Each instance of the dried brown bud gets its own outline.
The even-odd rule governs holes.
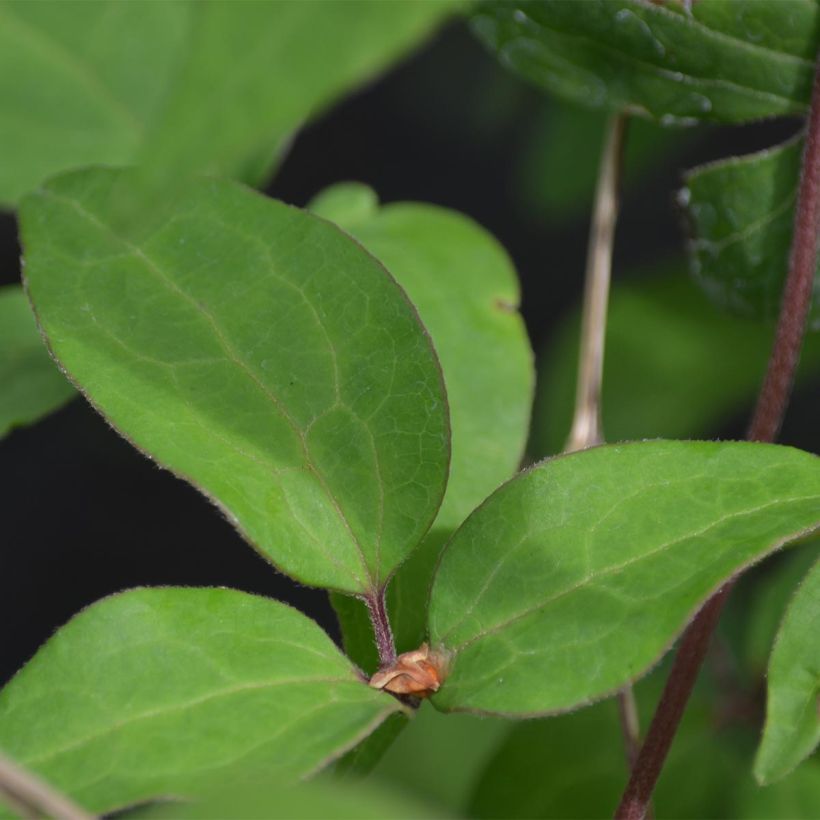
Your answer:
[[[426,642],[419,649],[399,655],[393,665],[375,672],[369,683],[371,687],[384,690],[397,695],[410,695],[420,698],[426,698],[438,691],[444,677],[444,660],[442,656],[430,650]]]

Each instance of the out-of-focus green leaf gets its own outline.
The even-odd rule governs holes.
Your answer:
[[[13,285],[0,288],[0,437],[4,436],[13,428],[33,423],[45,415],[58,408],[74,395],[74,390],[50,358],[38,330],[28,302],[20,286]]]
[[[381,69],[432,32],[433,27],[465,3],[461,0],[430,2],[423,0],[388,4],[357,0],[340,3],[335,0],[242,2],[194,3],[191,37],[160,118],[148,134],[140,158],[161,173],[204,170],[230,175],[256,184],[269,172],[274,151],[306,120],[343,93],[370,79]]]
[[[545,105],[516,160],[516,176],[521,197],[530,209],[547,217],[554,222],[570,221],[589,209],[592,202],[597,178],[599,156],[607,119],[605,114],[546,98]],[[692,137],[693,132],[664,129],[646,120],[634,119],[630,121],[623,159],[623,180],[626,190],[642,181],[652,170],[677,153]]]
[[[718,304],[739,315],[771,319],[777,317],[787,270],[792,237],[797,184],[799,177],[803,140],[795,139],[777,147],[754,154],[715,162],[689,171],[679,199],[687,208],[694,236],[689,246],[695,275],[709,296]],[[815,275],[813,302],[809,317],[809,328],[820,329],[820,275]]]
[[[790,774],[787,778],[769,786],[760,787],[751,776],[738,779],[733,787],[736,791],[734,811],[729,815],[744,820],[816,820],[820,815],[820,761],[811,760]]]
[[[326,777],[299,785],[276,783],[267,778],[264,785],[235,782],[222,788],[210,788],[203,799],[186,803],[162,803],[128,813],[127,817],[142,820],[223,820],[227,818],[241,818],[245,820],[374,820],[399,820],[443,818],[444,814],[423,800],[398,790],[393,790],[376,783],[338,783]]]
[[[684,438],[713,436],[733,414],[750,408],[764,375],[772,340],[772,328],[718,313],[683,270],[683,264],[670,264],[630,281],[617,282],[612,291],[608,315],[602,406],[605,435],[612,441],[659,437]],[[576,310],[559,327],[545,351],[540,371],[530,448],[536,456],[561,452],[570,429],[574,399],[580,320]],[[804,346],[797,380],[803,380],[820,371],[820,339],[809,335]]]
[[[788,605],[800,583],[820,556],[820,539],[813,539],[796,550],[791,550],[779,557],[776,566],[762,577],[750,578],[749,600],[739,600],[729,606],[741,607],[735,617],[742,620],[739,651],[743,665],[748,673],[757,681],[764,678],[775,638]]]
[[[427,705],[422,705],[421,709],[410,719],[406,728],[373,771],[372,778],[423,797],[430,802],[457,816],[471,816],[468,811],[469,798],[483,769],[507,730],[509,723],[501,719],[467,715],[443,715]]]
[[[310,205],[313,211],[333,221],[357,239],[387,267],[409,295],[431,336],[444,372],[452,431],[452,452],[449,481],[443,503],[429,536],[392,580],[388,604],[399,651],[415,649],[425,637],[427,594],[433,569],[444,540],[485,497],[514,473],[520,462],[527,437],[533,386],[532,353],[523,322],[517,310],[520,295],[513,265],[504,250],[485,230],[463,215],[436,206],[414,203],[396,203],[379,208],[375,194],[363,185],[343,184],[327,189]],[[348,652],[367,669],[375,669],[373,638],[363,603],[343,600],[338,607]]]
[[[175,2],[34,2],[6,0],[0,4],[0,157],[0,204],[10,206],[45,178],[61,170],[88,164],[125,164],[138,160],[154,165],[157,173],[176,177],[186,171],[210,170],[259,183],[275,164],[275,156],[301,123],[339,96],[367,80],[423,38],[461,2],[404,2],[396,4],[326,0]]]
[[[401,706],[396,700],[368,687],[330,639],[310,618],[277,602],[227,589],[160,588],[134,590],[97,602],[63,627],[0,694],[0,744],[12,757],[94,812],[106,812],[153,798],[195,795],[218,779],[276,777],[291,781],[317,771],[374,729]]]
[[[617,703],[611,699],[571,714],[515,724],[477,779],[469,807],[470,818],[599,818],[611,816],[623,791],[628,775]],[[704,686],[698,687],[690,701],[652,798],[656,816],[667,818],[723,818],[731,816],[733,789],[727,785],[748,768],[748,760],[738,747],[736,732],[717,726],[714,699]],[[636,693],[643,726],[648,723],[668,669],[638,683]]]
[[[655,3],[647,0],[524,0],[514,3],[497,0],[480,4],[474,16],[474,30],[503,63],[550,92],[587,106],[629,111],[656,119],[664,124],[689,124],[700,121],[741,122],[772,116],[800,113],[807,109],[813,77],[820,13],[816,4],[802,0],[780,0],[775,4],[750,0]]]
[[[599,447],[546,461],[501,487],[460,528],[443,552],[430,597],[430,637],[433,648],[449,658],[449,673],[431,702],[444,711],[469,711],[522,717],[564,711],[610,694],[641,675],[661,656],[705,599],[735,573],[797,537],[820,527],[820,458],[792,448],[748,443],[652,441]]]
[[[137,174],[92,169],[65,175],[23,201],[21,220],[29,293],[55,356],[117,429],[164,465],[202,489],[267,558],[303,582],[360,595],[380,589],[428,529],[439,508],[446,481],[449,445],[446,399],[440,369],[430,341],[403,291],[363,248],[325,220],[265,198],[233,182],[200,179],[181,184],[176,196],[152,214],[153,230],[135,239],[114,226],[111,203]]]
[[[782,778],[813,751],[820,740],[820,561],[814,565],[798,588],[788,608],[774,644],[767,673],[768,689],[766,723],[760,747],[755,762],[755,775],[762,784]]]

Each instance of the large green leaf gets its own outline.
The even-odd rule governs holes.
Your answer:
[[[429,584],[441,545],[477,504],[518,469],[527,437],[533,386],[532,354],[523,322],[518,312],[519,289],[513,265],[501,246],[485,230],[461,214],[435,206],[416,203],[396,203],[379,208],[375,194],[363,185],[346,184],[327,189],[310,207],[348,231],[387,267],[410,296],[430,334],[442,365],[449,403],[452,434],[452,455],[449,480],[444,501],[428,538],[391,582],[389,607],[398,646],[402,651],[415,649],[424,638]],[[366,668],[374,668],[373,640],[364,607],[357,601],[342,601],[337,608],[344,626],[346,648]]]
[[[0,438],[16,427],[32,423],[62,405],[74,395],[71,385],[62,375],[50,358],[37,329],[29,304],[21,288],[13,285],[0,288]]]
[[[10,755],[94,812],[105,812],[154,797],[195,795],[217,778],[273,776],[291,780],[314,773],[380,724],[388,715],[401,708],[396,700],[370,689],[329,638],[311,619],[278,602],[227,589],[161,588],[134,590],[99,601],[64,626],[0,694],[0,744]]]
[[[99,170],[65,175],[22,202],[21,223],[29,292],[52,350],[74,380],[117,429],[161,463],[200,488],[219,505],[262,554],[301,581],[357,594],[379,590],[428,528],[439,507],[446,480],[449,446],[446,400],[439,367],[429,340],[406,296],[373,257],[329,223],[225,181],[191,181],[152,216],[154,229],[136,238],[112,227],[112,211],[132,175]]]
[[[672,263],[641,272],[641,276],[613,284],[607,321],[606,358],[602,400],[604,431],[610,442],[658,437],[681,438],[713,436],[737,413],[748,412],[762,381],[772,344],[772,328],[718,313],[685,273],[683,263]],[[581,311],[576,310],[558,326],[541,360],[530,450],[539,456],[561,452],[569,432],[573,411]],[[801,381],[820,371],[820,338],[809,336],[804,346],[797,380]]]
[[[820,561],[813,567],[797,590],[788,608],[774,645],[767,674],[768,690],[766,723],[762,740],[755,763],[755,775],[760,782],[765,783],[781,778],[812,752],[820,740],[820,638],[818,634],[820,623]]]
[[[0,156],[0,204],[10,205],[46,177],[64,169],[93,163],[124,164],[137,158],[154,163],[166,174],[207,168],[258,182],[270,168],[276,152],[304,121],[335,98],[364,81],[417,42],[459,3],[406,2],[395,4],[325,0],[272,2],[117,2],[25,2],[6,0],[0,4]]]
[[[550,92],[588,106],[632,111],[667,124],[688,124],[699,121],[742,122],[770,116],[800,113],[808,108],[818,41],[818,6],[804,0],[779,0],[776,4],[751,0],[703,0],[685,4],[678,2],[657,3],[647,0],[529,0],[513,3],[496,0],[479,5],[473,28],[503,63]]]
[[[820,761],[812,759],[795,771],[786,779],[762,788],[757,785],[752,777],[740,781],[735,800],[736,806],[732,816],[747,820],[817,820],[820,803]]]
[[[443,711],[461,710],[521,716],[559,712],[604,696],[643,674],[661,656],[701,603],[730,576],[793,538],[820,526],[820,458],[791,448],[761,444],[658,441],[601,447],[546,461],[502,487],[464,523],[444,551],[433,586],[430,605],[430,636],[433,647],[450,655],[450,673],[432,702]]]
[[[796,139],[777,147],[754,154],[715,162],[692,170],[686,175],[686,187],[680,192],[680,201],[686,205],[694,236],[690,246],[695,275],[711,299],[737,314],[770,319],[777,316],[787,270],[793,227],[796,192],[800,169],[803,141]],[[814,297],[809,318],[809,327],[820,330],[820,275],[815,275]]]

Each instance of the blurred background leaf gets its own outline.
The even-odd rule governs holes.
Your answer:
[[[804,112],[809,100],[820,19],[817,5],[799,0],[780,0],[775,4],[749,0],[731,2],[655,3],[644,0],[526,0],[516,3],[493,1],[479,4],[473,19],[474,30],[503,64],[553,94],[593,107],[634,112],[667,124],[691,124],[701,121],[739,122]]]
[[[75,395],[74,389],[51,358],[37,328],[28,300],[19,286],[12,285],[0,288],[0,438],[16,427],[34,423],[43,416],[63,405]]]
[[[58,171],[90,164],[126,164],[138,161],[151,167],[152,179],[163,182],[189,171],[217,171],[258,185],[272,172],[296,129],[335,99],[367,81],[430,34],[435,26],[464,2],[448,0],[432,3],[417,0],[387,5],[355,0],[341,4],[332,0],[237,2],[83,2],[4,0],[0,6],[0,156],[15,158],[0,165],[0,205],[13,206],[21,195]]]
[[[747,414],[764,375],[774,328],[717,312],[685,272],[683,263],[671,262],[646,269],[616,283],[611,294],[607,331],[602,405],[605,435],[610,442],[648,438],[707,438],[716,435],[735,413]],[[541,359],[530,450],[535,458],[561,451],[570,428],[574,396],[580,314],[577,309],[558,326]],[[806,381],[820,373],[820,339],[808,337],[802,356],[799,379]]]

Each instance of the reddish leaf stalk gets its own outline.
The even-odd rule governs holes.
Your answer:
[[[385,597],[385,590],[381,589],[365,597],[365,601],[373,628],[376,645],[378,651],[381,668],[392,666],[397,658],[394,640],[387,611]]]
[[[791,393],[810,306],[817,261],[820,202],[820,61],[817,62],[798,192],[792,246],[775,339],[765,378],[747,435],[750,441],[772,442],[779,432]],[[732,587],[732,581],[707,601],[685,632],[668,679],[631,777],[615,815],[618,820],[642,820],[646,813],[649,802],[719,619],[720,613]]]

